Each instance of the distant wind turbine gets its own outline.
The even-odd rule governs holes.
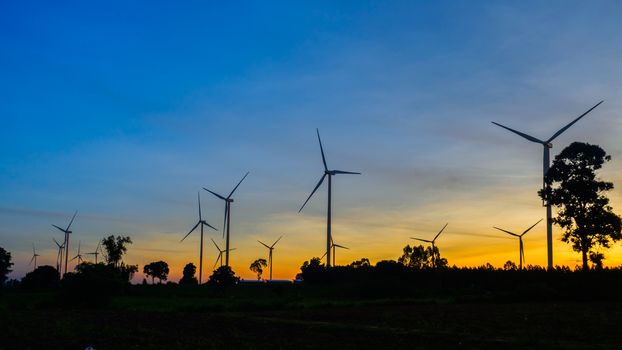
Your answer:
[[[79,241],[78,249],[77,254],[77,255],[72,258],[71,261],[78,259],[78,264],[82,263],[83,262],[83,258],[81,254],[81,242]]]
[[[334,242],[331,236],[331,244],[330,246],[332,250],[332,266],[336,266],[336,248],[344,249],[348,250],[351,249],[347,247],[342,245],[336,244]],[[320,260],[326,256],[326,253],[324,253],[320,259]]]
[[[198,193],[198,210],[199,216],[198,221],[194,227],[182,238],[180,242],[183,242],[196,228],[200,226],[200,251],[199,274],[199,284],[203,283],[202,282],[202,270],[203,250],[203,246],[204,226],[207,226],[215,230],[218,230],[212,226],[203,219],[202,220],[201,204],[200,197],[200,193]]]
[[[311,193],[303,204],[299,210],[300,213],[302,210],[313,195],[323,182],[326,177],[328,177],[328,193],[327,216],[327,231],[326,254],[327,261],[325,266],[330,267],[331,265],[331,223],[331,219],[332,211],[331,207],[332,197],[332,176],[339,174],[362,174],[358,172],[353,172],[337,170],[328,170],[327,164],[320,137],[319,130],[320,129],[316,129],[316,131],[320,147],[324,169],[324,173],[315,187]]]
[[[211,239],[214,245],[219,252],[218,256],[213,267],[213,269],[215,268],[219,261],[220,261],[220,266],[223,266],[223,261],[222,257],[224,252],[225,254],[225,250],[221,249],[216,243],[213,239]],[[232,251],[236,249],[237,248],[231,248],[228,250]]]
[[[268,248],[269,252],[269,256],[268,261],[270,272],[270,280],[272,280],[272,265],[273,259],[272,261],[274,247],[283,236],[281,236],[270,246],[258,240],[258,242],[267,248]]]
[[[548,188],[545,181],[550,165],[550,150],[553,146],[551,142],[574,124],[598,106],[605,101],[601,101],[595,105],[584,113],[553,134],[548,140],[544,141],[529,135],[510,128],[501,124],[495,122],[491,122],[494,124],[518,135],[532,142],[540,144],[543,146],[543,189]],[[546,201],[543,203],[546,208],[547,230],[547,246],[548,266],[549,270],[553,268],[553,250],[552,246],[553,242],[552,233],[552,211],[550,203]]]
[[[29,265],[33,263],[34,261],[34,269],[38,268],[37,267],[37,257],[40,256],[40,255],[36,253],[35,246],[33,242],[33,255],[29,264]]]
[[[98,256],[100,253],[101,245],[101,241],[99,241],[97,246],[95,250],[95,251],[87,253],[85,254],[90,255],[94,255],[95,259],[95,264],[99,263],[98,262]]]
[[[235,201],[231,197],[242,182],[247,176],[250,172],[247,172],[233,189],[227,197],[225,197],[208,189],[204,187],[203,189],[209,192],[215,196],[225,201],[225,212],[223,226],[223,239],[225,236],[225,231],[226,233],[225,261],[225,266],[229,266],[229,262],[230,240],[230,226],[231,204]]]
[[[428,243],[431,243],[432,247],[432,263],[433,267],[436,267],[436,261],[435,246],[435,242],[436,240],[444,230],[447,227],[448,223],[446,223],[446,224],[437,234],[432,240],[420,239],[422,238],[409,237],[412,239]]]
[[[58,249],[57,257],[56,262],[56,268],[60,275],[60,271],[62,263],[63,257],[64,245],[61,245],[54,237],[53,240],[56,245],[57,245]]]
[[[539,223],[543,220],[541,218],[540,220],[520,234],[518,234],[493,226],[493,228],[519,238],[519,269],[523,269],[522,268],[525,262],[524,252],[523,239],[522,241],[523,236],[533,228]]]
[[[68,260],[69,250],[69,236],[72,232],[70,228],[77,214],[76,210],[68,225],[66,229],[64,229],[58,226],[54,225],[51,225],[58,229],[62,232],[64,232],[65,236],[63,245],[65,248],[65,262],[64,273],[67,273]]]

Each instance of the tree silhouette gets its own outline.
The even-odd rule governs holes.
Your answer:
[[[504,264],[503,269],[506,271],[513,271],[518,269],[517,265],[513,262],[513,261],[509,260]]]
[[[349,266],[349,267],[356,268],[362,268],[369,267],[371,266],[370,262],[368,258],[361,258],[363,259],[352,262]]]
[[[21,281],[21,285],[26,289],[45,289],[54,288],[59,286],[60,279],[60,275],[56,268],[48,265],[44,265],[38,267],[33,271],[26,274],[24,278]]]
[[[0,247],[0,287],[3,285],[7,278],[7,275],[13,270],[9,269],[14,265],[11,261],[11,256],[10,252],[6,251],[4,248]]]
[[[266,259],[260,258],[251,263],[250,267],[249,267],[251,271],[257,274],[258,281],[259,280],[261,280],[261,276],[263,272],[263,268],[267,267],[267,263]]]
[[[398,258],[398,262],[408,267],[417,269],[430,268],[435,266],[438,267],[443,267],[447,266],[447,259],[441,257],[438,247],[424,247],[421,245],[412,247],[408,245],[403,248],[403,252],[402,256]]]
[[[198,284],[198,280],[195,276],[196,271],[196,267],[193,263],[189,263],[184,267],[183,271],[183,275],[179,282],[180,285],[196,285]]]
[[[127,245],[132,243],[132,239],[128,236],[118,236],[110,235],[102,240],[102,245],[106,252],[105,256],[107,263],[118,267],[122,261],[122,257],[127,251]]]
[[[313,282],[317,281],[321,281],[325,276],[326,268],[319,257],[314,257],[308,261],[305,261],[301,267],[301,276],[304,281]]]
[[[558,208],[558,216],[553,219],[553,223],[557,224],[563,229],[562,242],[571,243],[573,250],[582,253],[583,271],[588,270],[588,256],[597,245],[608,249],[610,244],[622,238],[621,230],[622,226],[622,221],[609,204],[609,200],[603,193],[613,189],[613,183],[599,180],[596,173],[611,157],[599,146],[585,143],[574,142],[557,155],[545,179],[547,186],[538,192],[541,198]]]
[[[165,282],[168,276],[169,270],[168,264],[163,261],[157,261],[144,266],[143,273],[148,276],[152,277],[152,285],[154,282],[154,278],[158,278],[160,285],[164,279]]]
[[[234,272],[230,267],[225,265],[220,267],[214,271],[212,275],[209,277],[208,284],[219,286],[228,286],[237,284],[239,282],[240,278],[236,276]]]

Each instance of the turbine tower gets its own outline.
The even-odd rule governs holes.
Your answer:
[[[62,264],[63,257],[64,245],[62,245],[55,240],[55,238],[53,238],[54,243],[57,245],[58,249],[57,257],[56,262],[56,268],[60,275],[60,271]]]
[[[222,257],[225,250],[223,250],[218,246],[214,240],[210,238],[212,241],[214,245],[219,252],[218,256],[213,267],[213,269],[215,268],[219,261],[220,261],[220,266],[223,266],[223,261]],[[237,248],[230,248],[230,251],[232,251],[236,249]]]
[[[332,210],[331,206],[332,198],[332,176],[339,174],[362,174],[358,172],[353,172],[337,170],[329,170],[328,168],[323,149],[319,132],[319,129],[316,129],[318,139],[320,147],[324,169],[324,173],[315,187],[311,193],[303,204],[299,210],[299,214],[319,187],[323,182],[326,177],[328,177],[328,193],[327,216],[327,230],[326,253],[327,260],[326,264],[327,268],[331,266],[331,243],[332,239],[331,232],[331,218]]]
[[[72,232],[70,228],[77,214],[76,210],[68,225],[66,229],[64,229],[58,226],[54,225],[51,225],[58,229],[65,234],[63,246],[65,247],[65,252],[64,254],[65,258],[65,262],[64,273],[67,273],[68,260],[69,240],[69,236]]]
[[[437,234],[432,240],[420,239],[422,238],[409,237],[412,239],[428,243],[431,243],[432,247],[432,264],[434,269],[436,266],[436,261],[435,242],[436,240],[444,230],[447,227],[448,223],[446,223],[446,224]]]
[[[99,263],[98,262],[98,256],[100,253],[101,245],[101,241],[99,241],[97,246],[95,250],[95,251],[87,253],[85,254],[90,255],[94,255],[95,257],[95,264]]]
[[[199,216],[198,221],[194,227],[181,239],[180,243],[184,241],[196,228],[200,226],[200,251],[199,274],[199,284],[203,283],[202,282],[202,271],[203,249],[204,226],[207,226],[215,230],[218,230],[212,226],[204,220],[202,219],[201,204],[200,197],[200,193],[198,193],[198,210]]]
[[[511,235],[519,238],[519,269],[522,269],[523,265],[525,261],[524,252],[523,239],[522,241],[523,236],[533,228],[539,223],[543,220],[541,218],[540,220],[520,234],[516,234],[512,232],[496,227],[492,227],[496,229]]]
[[[270,246],[258,240],[258,242],[264,246],[269,249],[269,257],[268,261],[270,272],[270,282],[272,279],[272,261],[273,251],[275,246],[278,242],[283,236],[281,236]]]
[[[34,242],[33,245],[33,255],[29,264],[29,265],[33,263],[34,260],[34,269],[38,268],[37,267],[37,257],[40,256],[40,255],[36,253],[35,248]]]
[[[83,258],[80,251],[81,247],[81,243],[79,240],[78,252],[77,250],[77,255],[72,258],[71,261],[78,259],[78,264],[82,263],[83,262]]]
[[[242,182],[247,176],[250,172],[247,172],[233,189],[227,197],[225,197],[210,190],[206,188],[202,188],[215,196],[225,201],[225,212],[223,226],[223,239],[225,236],[225,231],[226,233],[225,261],[225,266],[229,266],[229,261],[230,241],[230,224],[231,204],[235,201],[231,197]]]
[[[583,117],[589,113],[604,101],[601,101],[595,105],[584,113],[553,134],[548,140],[544,141],[534,137],[510,128],[495,122],[491,122],[494,124],[518,135],[532,142],[540,144],[543,146],[543,189],[547,189],[546,181],[545,181],[550,165],[550,150],[553,146],[551,142],[574,124]],[[547,232],[547,252],[548,260],[547,265],[549,270],[553,268],[553,250],[552,245],[553,241],[552,234],[552,211],[550,203],[546,200],[542,203],[546,208]]]

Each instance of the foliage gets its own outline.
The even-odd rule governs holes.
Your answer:
[[[240,278],[236,276],[233,270],[228,266],[222,266],[217,268],[209,278],[208,284],[218,286],[229,286],[237,284],[239,282]]]
[[[117,267],[122,263],[122,259],[123,255],[127,252],[127,245],[132,243],[132,239],[128,236],[117,236],[111,235],[101,241],[102,245],[106,252],[105,257],[108,264],[111,264]]]
[[[363,259],[352,262],[350,265],[347,266],[354,268],[366,268],[371,266],[370,262],[368,258],[361,258]]]
[[[508,271],[514,271],[518,269],[517,265],[513,262],[514,261],[509,260],[504,264],[503,269],[503,270]]]
[[[424,247],[421,245],[412,247],[408,245],[403,248],[403,255],[397,261],[407,267],[418,269],[431,268],[436,264],[436,267],[443,267],[447,266],[447,259],[441,257],[438,247]]]
[[[11,261],[11,253],[7,251],[2,247],[0,247],[0,287],[3,285],[7,278],[7,275],[13,270],[9,269],[14,265]]]
[[[129,280],[133,274],[137,271],[137,266],[120,264],[117,268],[111,264],[84,262],[76,266],[75,272],[65,274],[61,284],[61,291],[70,298],[69,302],[79,305],[100,306],[106,305],[109,300],[110,296],[122,294],[125,289],[129,284]]]
[[[257,274],[257,279],[261,281],[261,276],[263,272],[263,268],[267,267],[267,263],[266,259],[260,258],[259,258],[254,261],[251,264],[249,268],[251,271]]]
[[[144,266],[143,271],[144,274],[152,278],[152,285],[154,282],[154,278],[158,278],[160,284],[168,279],[169,268],[167,263],[163,261],[153,262],[148,264]]]
[[[596,145],[591,145],[586,143],[574,142],[557,155],[545,179],[546,187],[538,194],[551,205],[558,207],[558,215],[552,221],[563,229],[562,242],[571,243],[573,250],[582,253],[583,270],[589,270],[588,257],[595,247],[609,248],[611,243],[622,239],[622,221],[609,204],[609,200],[604,193],[613,189],[613,183],[599,180],[596,171],[602,168],[603,164],[612,158],[601,148]]]
[[[326,269],[320,258],[314,257],[309,261],[305,261],[301,267],[302,280],[312,282],[322,280],[324,273]]]
[[[21,281],[21,285],[24,289],[29,290],[38,290],[58,288],[60,280],[60,275],[58,271],[53,267],[48,265],[44,265],[38,267],[33,271],[26,274],[24,278]]]
[[[183,275],[179,282],[180,285],[198,285],[198,281],[196,277],[195,276],[196,271],[196,267],[193,263],[189,263],[187,264],[186,264],[183,270]]]

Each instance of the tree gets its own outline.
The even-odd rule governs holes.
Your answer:
[[[211,276],[209,277],[208,284],[219,286],[228,286],[237,284],[239,282],[240,278],[236,276],[233,270],[228,266],[221,266],[215,270]]]
[[[363,259],[352,262],[349,266],[349,267],[356,268],[366,268],[371,266],[370,262],[368,258],[361,258]]]
[[[21,281],[21,285],[26,289],[30,289],[34,290],[43,289],[55,288],[59,286],[60,279],[60,275],[56,268],[48,265],[44,265],[38,267],[33,271],[26,274],[24,278]]]
[[[196,267],[193,263],[189,263],[184,267],[183,271],[183,275],[179,282],[180,285],[198,285],[198,281],[196,277],[195,276],[196,271]]]
[[[405,266],[418,269],[435,267],[445,267],[447,264],[447,260],[440,257],[440,253],[437,247],[424,247],[421,245],[412,247],[409,245],[403,248],[403,255],[397,261]]]
[[[573,250],[582,253],[583,271],[589,270],[588,257],[595,247],[609,248],[611,243],[621,239],[622,220],[613,212],[613,208],[609,204],[609,200],[604,193],[613,189],[613,183],[599,180],[596,173],[611,157],[599,146],[585,143],[574,142],[563,150],[555,159],[545,178],[546,188],[539,191],[540,197],[558,209],[558,216],[552,221],[563,229],[562,242],[571,243]]]
[[[325,278],[327,269],[323,263],[322,265],[321,259],[317,257],[314,257],[308,261],[305,261],[301,267],[301,276],[304,281],[311,282],[316,282],[321,281]]]
[[[164,279],[165,282],[168,276],[169,270],[168,264],[163,261],[157,261],[144,266],[143,271],[144,274],[152,278],[152,285],[154,282],[154,278],[158,278],[160,285]]]
[[[6,280],[8,274],[13,270],[9,269],[14,265],[11,261],[11,253],[5,250],[4,248],[0,247],[0,286],[2,286]]]
[[[105,255],[107,263],[117,267],[122,263],[122,259],[123,255],[127,252],[127,245],[132,243],[131,237],[117,236],[111,235],[101,241],[102,245],[107,253]]]
[[[263,272],[263,268],[267,267],[267,263],[266,259],[260,258],[251,263],[250,267],[249,267],[251,271],[257,274],[257,277],[259,281]]]
[[[513,262],[513,261],[509,260],[504,264],[503,269],[506,271],[513,271],[518,269],[517,265]]]

